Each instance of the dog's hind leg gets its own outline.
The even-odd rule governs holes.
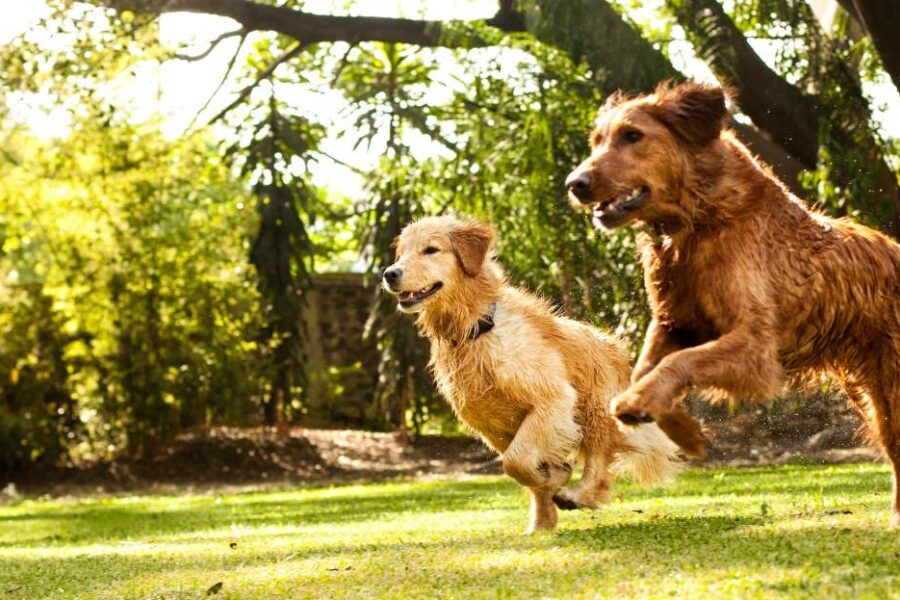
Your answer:
[[[611,463],[610,449],[587,446],[584,453],[584,469],[582,475],[577,484],[570,488],[561,488],[553,497],[554,502],[560,509],[571,510],[585,508],[593,509],[608,500],[612,479],[612,475],[609,467]]]
[[[892,428],[888,441],[888,446],[884,449],[892,463],[892,495],[891,514],[889,525],[892,529],[900,529],[900,425],[898,425],[896,416],[900,409],[900,397],[894,397],[892,407],[892,414],[893,418],[890,427]]]
[[[893,473],[891,515],[889,524],[891,528],[900,529],[900,356],[891,364],[887,361],[882,361],[882,373],[876,377],[870,377],[868,383],[848,386],[847,392],[856,408],[865,416],[866,423],[872,435],[892,464]]]
[[[586,508],[593,509],[607,501],[613,478],[610,468],[614,457],[614,449],[620,442],[621,434],[612,423],[605,409],[609,402],[608,394],[598,394],[588,405],[582,415],[583,423],[583,437],[580,450],[583,460],[583,472],[578,482],[570,488],[562,488],[554,495],[553,500],[559,508],[566,510]]]
[[[873,404],[877,407],[875,411],[878,423],[875,427],[880,445],[892,464],[893,475],[892,480],[892,492],[891,515],[889,524],[892,529],[900,529],[900,423],[898,419],[900,415],[900,397],[895,397],[891,400],[874,397]]]
[[[882,365],[886,371],[884,379],[886,385],[884,403],[888,410],[887,418],[885,420],[885,428],[890,430],[889,443],[886,451],[892,463],[893,470],[892,489],[892,512],[889,526],[894,529],[900,529],[900,351],[891,355],[890,362],[886,361]]]

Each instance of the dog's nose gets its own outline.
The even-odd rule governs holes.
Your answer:
[[[581,203],[589,203],[591,199],[591,189],[592,179],[590,173],[585,171],[573,171],[567,178],[565,182],[566,189],[576,197]]]
[[[402,273],[402,269],[395,267],[389,267],[385,269],[383,275],[383,279],[388,286],[392,287],[399,283]]]

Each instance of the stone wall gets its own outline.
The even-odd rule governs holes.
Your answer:
[[[376,290],[366,275],[355,273],[335,273],[314,275],[314,287],[307,297],[307,305],[303,316],[306,333],[304,352],[309,381],[300,415],[294,422],[309,427],[367,428],[373,423],[373,398],[377,377],[378,354],[374,345],[363,340],[364,331],[370,305]]]

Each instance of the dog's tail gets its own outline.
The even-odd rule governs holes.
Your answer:
[[[625,433],[626,442],[629,448],[618,454],[611,467],[615,475],[630,475],[638,484],[646,486],[665,484],[686,466],[678,454],[679,447],[668,438],[656,423],[647,423],[636,426],[628,427]]]

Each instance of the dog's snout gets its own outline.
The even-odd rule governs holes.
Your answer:
[[[383,279],[387,285],[392,287],[398,284],[402,275],[402,270],[397,267],[389,267],[385,269],[383,275]]]
[[[590,173],[586,171],[573,171],[567,178],[565,182],[566,189],[576,197],[580,201],[584,203],[589,203],[591,199],[591,195],[592,179]]]

